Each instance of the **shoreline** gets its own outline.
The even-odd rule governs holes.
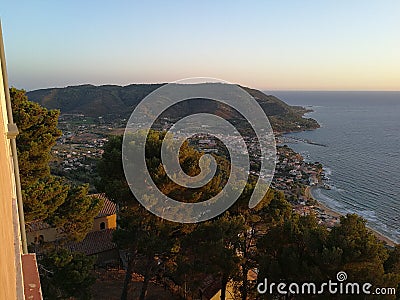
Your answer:
[[[312,195],[312,190],[319,187],[317,186],[306,186],[305,193],[305,197],[308,199],[312,199],[315,201],[315,205],[311,206],[314,212],[316,207],[319,210],[324,214],[328,215],[331,219],[340,219],[340,217],[345,215],[334,210],[328,207],[324,204],[318,199]],[[366,224],[367,229],[368,229],[375,235],[377,239],[383,242],[386,246],[394,248],[398,244],[390,238],[381,233],[367,225]],[[310,131],[315,130],[321,127],[317,120],[318,127],[314,128],[302,128],[298,130],[291,130],[284,132],[277,132],[275,133],[277,137],[282,138],[287,134],[299,132]],[[304,111],[302,115],[303,119],[307,113],[314,112],[313,108],[307,108],[303,106],[300,106]],[[308,143],[308,141],[298,141],[303,142]],[[321,146],[326,146],[324,145],[318,145]]]
[[[312,194],[312,189],[318,187],[308,186],[307,185],[305,192],[305,196],[309,199],[313,199],[316,203],[314,206],[318,208],[322,211],[327,215],[331,216],[333,218],[340,218],[341,216],[345,216],[345,215],[336,211],[335,211],[328,207],[319,200],[315,198]],[[379,240],[383,242],[388,246],[390,247],[394,247],[398,244],[397,243],[388,237],[374,229],[373,230],[370,226],[366,226],[377,238]]]

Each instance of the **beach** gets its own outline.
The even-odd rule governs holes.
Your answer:
[[[340,219],[340,217],[344,215],[333,210],[328,207],[316,199],[312,194],[312,189],[317,188],[319,187],[312,187],[308,186],[305,191],[305,195],[307,198],[315,200],[317,203],[313,206],[315,207],[326,215],[330,216],[333,219]],[[368,226],[367,227],[379,240],[383,242],[387,245],[391,247],[395,247],[397,245],[394,241]]]

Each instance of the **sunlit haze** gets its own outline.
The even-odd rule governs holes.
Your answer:
[[[89,83],[96,84],[116,84],[123,85],[134,83],[167,82],[189,77],[213,77],[263,90],[400,90],[400,1],[205,1],[4,1],[1,6],[0,15],[2,22],[10,85],[29,90],[41,88]]]

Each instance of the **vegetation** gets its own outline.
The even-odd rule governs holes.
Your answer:
[[[111,137],[104,149],[104,154],[97,168],[100,178],[96,187],[119,205],[118,229],[113,237],[119,248],[127,252],[127,268],[121,299],[129,299],[129,286],[134,272],[144,275],[139,299],[146,299],[149,282],[154,281],[168,285],[173,283],[186,288],[183,293],[177,292],[182,297],[202,297],[205,290],[203,283],[211,275],[221,289],[221,299],[225,299],[229,284],[233,286],[235,295],[243,300],[260,298],[255,289],[257,282],[248,278],[249,272],[258,269],[258,281],[265,279],[276,282],[324,282],[335,277],[338,271],[345,271],[353,282],[370,282],[375,286],[400,288],[400,246],[388,250],[365,226],[365,220],[355,215],[348,215],[341,218],[340,225],[330,231],[320,225],[314,216],[300,216],[293,213],[292,208],[281,192],[270,189],[259,204],[252,210],[248,210],[248,201],[254,189],[254,182],[251,177],[242,195],[227,212],[209,221],[198,224],[182,224],[165,221],[144,209],[131,193],[123,172],[121,151],[122,137]],[[29,102],[23,91],[10,89],[15,120],[21,132],[17,140],[25,210],[28,222],[36,220],[48,222],[63,231],[67,240],[80,240],[86,235],[101,204],[99,200],[88,196],[88,185],[72,186],[63,178],[52,175],[49,168],[50,150],[61,133],[57,128],[58,112],[48,110],[35,103]],[[44,254],[40,264],[42,287],[46,299],[90,299],[90,287],[94,280],[91,274],[93,259],[61,248],[48,247],[43,249]],[[148,169],[161,191],[179,201],[204,201],[221,190],[226,182],[229,164],[226,158],[217,156],[218,168],[217,175],[204,187],[188,191],[169,180],[161,163],[160,150],[165,134],[153,130],[147,138],[146,161]],[[180,162],[187,175],[196,175],[199,171],[198,162],[201,154],[185,142],[180,150]],[[54,94],[59,96],[67,90],[71,99],[67,108],[74,112],[75,102],[79,101],[81,89],[86,90],[89,100],[96,87],[83,86],[60,89],[48,95],[48,90],[41,90],[43,101],[50,102]],[[131,99],[130,106],[135,104],[128,92],[136,91],[136,99],[141,99],[156,86],[146,85],[146,89],[138,90],[138,86],[119,87],[111,86],[97,87],[102,90],[112,92],[113,97]],[[290,107],[281,104],[271,98],[264,98],[262,106],[276,107],[275,117],[294,114]],[[248,90],[258,98],[264,97],[260,91]],[[299,126],[295,117],[290,128]],[[282,296],[275,294],[276,299]]]
[[[137,262],[145,262],[144,283],[140,299],[144,299],[149,281],[162,267],[173,266],[175,257],[180,245],[181,238],[193,230],[192,226],[168,222],[150,213],[141,206],[131,193],[125,178],[122,167],[121,154],[122,137],[114,137],[106,144],[103,159],[99,164],[98,169],[101,180],[97,188],[105,192],[108,197],[118,203],[120,208],[119,227],[114,238],[118,244],[129,252],[130,260],[128,266],[122,299],[126,299],[131,275],[135,266],[142,267]],[[182,188],[170,180],[161,166],[160,150],[165,133],[153,132],[149,135],[146,153],[146,160],[149,171],[161,187],[164,193],[180,201],[202,201],[214,193],[219,192],[217,187],[221,180],[217,175],[208,184],[192,193],[184,193]],[[182,145],[180,159],[185,172],[190,175],[196,174],[200,170],[197,164],[200,154],[186,144]]]
[[[20,132],[17,138],[17,146],[24,204],[25,217],[27,222],[35,220],[46,220],[65,200],[68,193],[68,186],[65,185],[62,179],[51,175],[49,165],[51,149],[55,144],[57,139],[62,133],[57,129],[58,111],[50,111],[33,102],[28,101],[25,92],[12,88],[10,92],[14,120],[17,125]]]
[[[100,199],[88,196],[88,185],[78,186],[71,185],[62,177],[53,176],[50,172],[49,162],[51,158],[51,150],[61,133],[57,128],[57,124],[59,112],[47,109],[34,102],[30,102],[26,96],[24,91],[11,88],[10,93],[14,118],[20,132],[17,138],[17,146],[25,216],[27,223],[34,221],[41,221],[46,222],[55,227],[64,234],[66,240],[82,240],[93,226],[93,218],[99,211],[101,207]],[[41,249],[44,258],[41,263],[41,271],[50,270],[51,277],[47,271],[41,273],[41,279],[45,282],[44,297],[48,299],[65,298],[73,296],[83,300],[89,297],[88,287],[92,281],[89,272],[93,265],[93,261],[80,254],[70,253],[66,250],[51,250],[46,246]]]
[[[91,273],[94,260],[93,256],[92,258],[80,253],[74,253],[64,249],[51,249],[43,259],[41,270],[41,286],[45,299],[69,299],[72,297],[75,299],[83,299],[81,300],[91,299],[90,290],[90,286],[94,283],[95,279]]]
[[[51,173],[56,176],[62,177],[66,179],[74,185],[89,184],[89,193],[96,193],[95,184],[99,179],[97,175],[96,168],[97,163],[99,159],[91,158],[86,158],[81,162],[90,166],[90,169],[84,166],[76,167],[76,169],[72,171],[68,170],[64,170],[62,166],[54,160],[50,163],[51,169]]]
[[[204,223],[183,225],[162,220],[145,210],[136,200],[131,193],[123,175],[121,156],[122,137],[113,137],[105,147],[105,152],[98,168],[101,179],[99,186],[111,199],[120,205],[121,211],[119,226],[114,238],[120,247],[130,253],[122,299],[129,299],[129,284],[133,271],[144,275],[144,280],[140,299],[145,299],[148,282],[153,279],[160,283],[173,282],[186,288],[186,293],[180,293],[182,297],[201,297],[205,291],[202,284],[207,276],[211,276],[218,282],[221,289],[221,299],[225,299],[228,284],[233,285],[236,296],[242,299],[255,299],[261,296],[256,294],[256,281],[248,280],[248,273],[258,268],[258,280],[267,279],[276,282],[322,282],[336,278],[337,271],[345,271],[354,282],[370,282],[376,286],[396,287],[400,283],[399,270],[399,247],[393,251],[385,247],[365,226],[365,221],[356,215],[349,215],[342,218],[339,226],[330,231],[318,224],[316,216],[300,216],[294,213],[291,206],[285,199],[283,193],[271,190],[267,194],[255,209],[249,210],[247,204],[255,185],[250,181],[237,202],[224,214]],[[196,198],[190,198],[181,187],[176,187],[168,181],[161,165],[159,152],[164,134],[159,132],[151,132],[147,141],[146,161],[160,189],[168,195],[172,195],[182,201],[199,201],[207,194],[206,190],[199,190]],[[199,153],[184,144],[180,159],[189,163],[182,164],[188,173],[195,172],[197,166],[194,157],[198,159]],[[213,189],[220,190],[220,185],[216,184]],[[218,183],[223,182],[220,177]]]
[[[31,99],[50,109],[60,109],[62,113],[68,113],[83,114],[89,117],[103,117],[115,120],[121,117],[128,118],[134,108],[142,99],[155,90],[164,84],[132,84],[125,86],[109,85],[97,86],[89,85],[71,86],[63,88],[57,88],[43,89],[29,92],[28,94]],[[309,129],[314,129],[319,127],[318,123],[312,119],[307,119],[302,117],[306,111],[297,107],[290,106],[273,96],[264,94],[263,92],[245,87],[242,87],[255,98],[265,112],[270,117],[271,125],[276,132],[297,131]],[[227,119],[236,120],[241,118],[231,109],[222,105],[217,105],[209,100],[206,105],[204,100],[200,101],[192,100],[189,105],[188,101],[171,108],[165,117],[175,118],[178,116],[205,110],[211,111],[217,115],[223,116]]]
[[[304,216],[294,215],[269,231],[258,242],[259,282],[266,278],[271,282],[280,282],[283,278],[286,283],[294,282],[299,284],[309,282],[320,284],[336,278],[336,274],[340,271],[346,272],[350,282],[364,283],[369,282],[375,287],[395,287],[400,283],[399,269],[396,269],[396,263],[398,256],[395,251],[387,249],[375,236],[372,232],[365,227],[365,220],[354,214],[341,217],[340,225],[329,231],[318,224],[314,216]],[[319,298],[331,299],[332,295],[319,295]],[[351,295],[348,299],[356,299],[357,295]],[[341,295],[341,299],[347,299],[345,295]],[[364,300],[365,295],[359,297]],[[388,259],[389,255],[392,259]]]
[[[102,199],[88,195],[89,184],[79,186],[73,186],[69,188],[67,199],[69,199],[59,206],[52,216],[48,217],[48,222],[64,232],[65,235],[68,240],[73,240],[78,241],[82,240],[91,229],[92,230],[94,217],[97,215],[103,204]]]

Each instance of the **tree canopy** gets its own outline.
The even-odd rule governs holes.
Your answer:
[[[88,185],[78,186],[71,185],[68,181],[61,177],[53,176],[50,171],[51,149],[55,144],[57,139],[61,135],[61,131],[57,128],[59,111],[53,110],[48,110],[36,103],[29,101],[24,91],[11,88],[10,93],[14,120],[18,127],[17,146],[25,218],[28,223],[34,221],[43,221],[57,228],[63,235],[65,240],[82,240],[91,229],[93,225],[93,220],[100,210],[102,203],[100,199],[88,195]],[[44,259],[39,262],[43,286],[44,298],[53,299],[76,297],[80,299],[90,299],[89,286],[94,282],[90,272],[93,266],[93,259],[78,253],[72,253],[64,249],[55,249],[51,246],[41,248]]]
[[[193,297],[202,297],[204,280],[210,276],[216,280],[221,288],[221,299],[225,298],[228,281],[233,285],[237,297],[244,300],[258,298],[255,287],[257,282],[249,280],[248,273],[258,271],[258,279],[266,278],[278,282],[300,282],[310,281],[321,282],[335,278],[338,271],[346,271],[352,279],[364,282],[368,280],[374,285],[393,287],[398,285],[399,247],[393,251],[386,248],[366,227],[363,219],[354,215],[342,217],[340,225],[330,230],[320,224],[314,215],[302,216],[296,214],[281,192],[270,189],[259,204],[254,209],[248,210],[248,202],[256,182],[251,177],[241,196],[227,212],[206,222],[193,224],[179,224],[166,221],[154,216],[142,207],[130,191],[123,172],[121,157],[122,137],[113,137],[105,147],[104,155],[98,166],[101,181],[98,188],[103,190],[111,199],[119,204],[121,211],[118,223],[119,227],[114,237],[120,247],[128,252],[131,259],[128,265],[125,286],[122,299],[128,299],[128,285],[133,271],[144,275],[141,299],[145,299],[147,284],[150,279],[172,281],[185,288],[185,296],[189,291]],[[205,188],[198,189],[196,193],[190,193],[170,182],[163,169],[160,157],[160,149],[165,133],[153,131],[149,133],[146,155],[147,167],[160,190],[180,201],[202,201],[211,195],[219,191],[227,173],[219,172],[220,177]],[[195,174],[200,154],[185,143],[180,152],[180,162],[183,169],[190,174]],[[218,161],[225,167],[226,160],[222,156]]]
[[[55,145],[57,138],[61,136],[61,131],[57,128],[59,111],[53,110],[48,110],[36,103],[29,101],[23,90],[11,88],[10,93],[14,120],[18,127],[20,133],[17,137],[17,145],[25,218],[28,223],[32,221],[45,221],[64,231],[69,238],[78,240],[83,239],[87,232],[91,229],[93,218],[98,212],[101,206],[100,200],[94,197],[88,197],[88,186],[72,186],[62,177],[53,176],[50,170],[49,163],[52,157],[51,148]]]

